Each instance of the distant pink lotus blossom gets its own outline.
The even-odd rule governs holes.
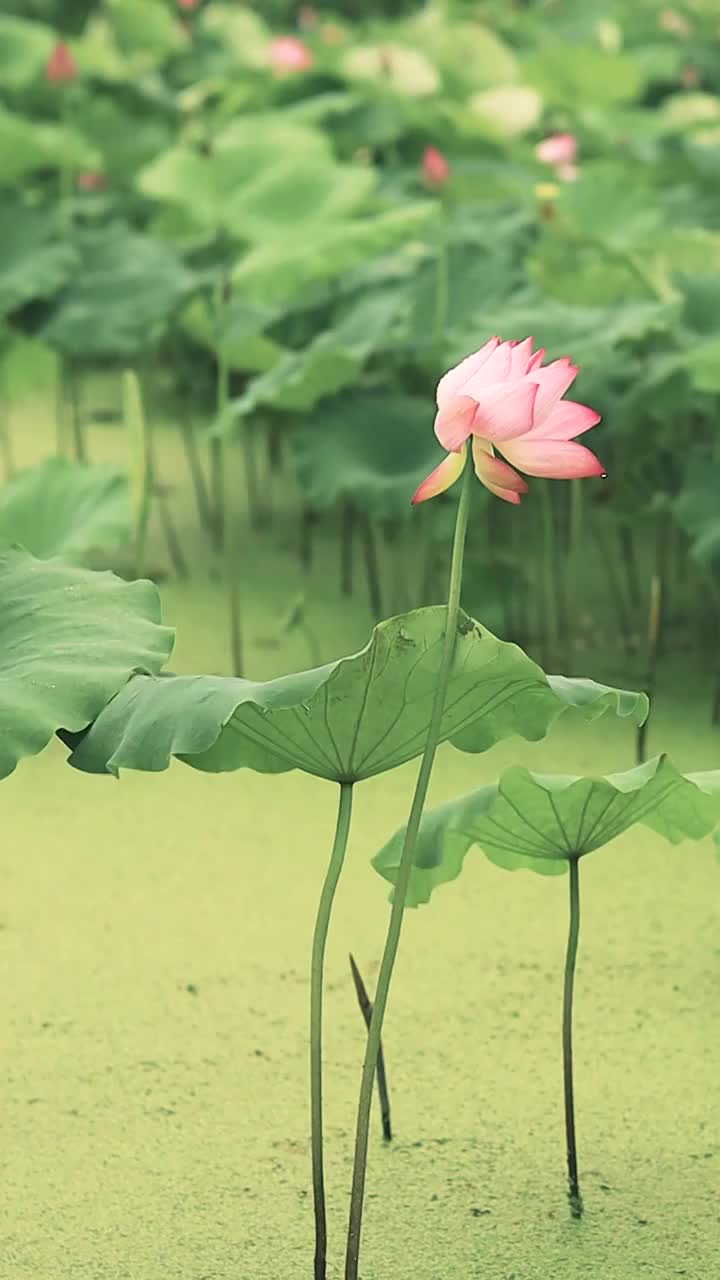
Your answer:
[[[198,8],[200,0],[177,0],[177,7],[182,10],[191,11]]]
[[[77,75],[77,67],[71,51],[65,42],[59,41],[55,46],[46,64],[45,71],[46,78],[50,84],[60,84],[74,80]]]
[[[345,40],[346,34],[343,28],[336,23],[329,22],[323,24],[319,30],[320,37],[323,43],[330,46],[342,44]]]
[[[546,138],[535,147],[535,156],[542,163],[558,168],[568,165],[573,165],[577,158],[578,146],[576,137],[572,134],[566,133],[552,135]]]
[[[449,455],[419,486],[411,501],[416,504],[442,493],[459,478],[465,464],[465,443],[471,438],[474,468],[479,480],[498,498],[518,505],[528,486],[513,467],[495,455],[495,447],[519,470],[530,476],[565,479],[605,475],[603,467],[593,453],[573,439],[596,425],[601,417],[588,406],[561,399],[577,375],[578,369],[566,356],[543,367],[544,348],[532,353],[533,339],[503,342],[494,336],[480,349],[444,375],[438,384],[435,434]]]
[[[314,6],[310,5],[303,5],[298,12],[298,26],[303,30],[313,29],[318,23],[318,13]]]
[[[692,27],[685,17],[673,9],[667,8],[661,11],[658,21],[660,27],[663,31],[677,36],[682,39],[687,39],[692,33]]]
[[[444,155],[436,148],[432,146],[427,146],[423,154],[421,164],[421,170],[422,178],[428,186],[438,188],[445,186],[450,176],[450,167]]]
[[[84,171],[77,174],[75,178],[75,184],[78,190],[85,192],[92,192],[100,190],[104,188],[106,184],[106,180],[105,175],[97,171]]]
[[[270,46],[270,59],[273,69],[277,75],[293,74],[307,70],[313,65],[313,55],[304,43],[292,36],[281,36],[272,40]]]

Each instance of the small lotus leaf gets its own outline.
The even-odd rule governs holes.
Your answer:
[[[640,822],[675,844],[685,839],[699,840],[711,832],[720,818],[720,770],[694,774],[680,774],[667,757],[660,756],[630,771],[598,778],[535,774],[522,767],[507,770],[496,785],[485,786],[428,812],[423,816],[406,902],[409,907],[428,902],[435,887],[459,876],[468,850],[477,844],[493,863],[510,870],[523,868],[550,875],[565,872],[569,860],[595,851]],[[373,859],[375,869],[393,884],[396,879],[405,831],[402,827]]]

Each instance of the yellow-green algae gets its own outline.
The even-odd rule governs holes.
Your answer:
[[[307,1060],[308,966],[313,915],[333,832],[335,788],[303,776],[203,775],[177,764],[160,776],[123,775],[120,782],[78,775],[66,767],[58,744],[4,783],[0,911],[3,987],[2,1275],[15,1280],[299,1280],[311,1274]],[[561,970],[566,928],[566,881],[502,872],[473,852],[461,880],[437,893],[430,908],[408,914],[384,1037],[397,1140],[383,1148],[375,1116],[361,1270],[363,1280],[706,1280],[720,1273],[718,1027],[720,996],[720,871],[710,842],[673,848],[640,828],[583,863],[584,901],[577,990],[576,1053],[578,1132],[587,1216],[581,1224],[569,1221],[565,1199],[560,1043]],[[330,1280],[341,1280],[356,1101],[364,1035],[346,959],[352,949],[371,987],[387,919],[386,887],[369,868],[369,857],[405,817],[415,764],[359,787],[347,870],[341,883],[328,951],[326,1067]],[[493,778],[510,762],[566,772],[618,770],[632,764],[632,730],[607,718],[588,728],[566,720],[542,744],[506,743],[482,758],[441,750],[430,798],[436,802]],[[262,676],[306,662],[301,636],[267,649],[285,594],[298,588],[288,519],[248,555],[247,646],[252,673]],[[166,616],[181,627],[174,670],[221,670],[227,661],[222,594],[204,565],[190,583],[163,586]],[[716,767],[719,748],[704,699],[680,668],[660,697],[649,743],[686,768]],[[365,640],[370,625],[363,599],[338,604],[328,545],[315,577],[314,611],[326,657],[350,650]],[[94,457],[120,456],[122,439],[109,427],[92,435]],[[186,491],[175,502],[193,552],[199,544]],[[165,440],[167,474],[182,477],[182,458]],[[24,457],[41,450],[42,433],[21,438]]]

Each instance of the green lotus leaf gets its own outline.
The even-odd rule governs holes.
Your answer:
[[[65,284],[77,262],[77,254],[71,245],[61,238],[59,222],[55,215],[43,209],[26,207],[14,198],[5,195],[0,202],[0,314],[6,314],[34,298],[50,298]]]
[[[251,413],[261,404],[283,410],[305,412],[311,409],[323,398],[334,394],[355,381],[370,355],[384,344],[391,328],[404,306],[404,300],[398,291],[370,292],[352,306],[335,326],[321,333],[303,351],[286,351],[268,372],[250,383],[241,399],[235,402],[234,409],[240,415]],[[353,419],[357,426],[357,413]]]
[[[18,17],[3,15],[0,19],[0,90],[16,90],[25,86],[41,72],[54,46],[55,38],[50,28],[34,21],[26,21]]]
[[[220,226],[241,239],[262,242],[274,236],[284,237],[299,224],[335,219],[353,210],[369,193],[375,182],[373,169],[337,165],[326,137],[317,129],[273,113],[243,118],[242,125],[232,124],[218,134],[208,155],[183,144],[166,151],[139,173],[137,183],[140,192],[154,199],[168,201],[187,209],[200,226],[211,228]]]
[[[75,743],[70,763],[88,772],[117,774],[118,769],[163,770],[174,755],[200,770],[222,772],[247,767],[272,774],[297,768],[332,781],[356,781],[382,773],[416,757],[423,750],[441,657],[447,609],[435,606],[392,618],[376,626],[368,646],[357,654],[321,667],[262,683],[215,676],[135,678],[105,710],[87,733]],[[501,641],[463,614],[459,620],[456,650],[440,737],[454,741],[462,734],[464,750],[480,750],[514,732],[531,739],[542,738],[553,721],[569,705],[581,706],[591,716],[624,699],[634,699],[636,714],[646,710],[642,695],[624,695],[597,685],[593,701],[590,682],[562,682],[556,689],[521,649]]]
[[[569,351],[583,369],[601,366],[605,369],[609,353],[624,345],[641,341],[650,334],[668,332],[677,316],[677,308],[670,304],[654,302],[633,302],[617,307],[571,305],[545,296],[538,291],[529,292],[508,302],[491,302],[477,311],[474,321],[464,327],[462,334],[451,329],[452,356],[461,359],[477,342],[478,330],[482,335],[543,332],[543,342],[551,360]]]
[[[477,844],[492,863],[509,870],[528,869],[547,875],[564,873],[569,860],[599,849],[638,823],[649,827],[675,845],[685,839],[699,840],[712,832],[720,816],[720,770],[694,774],[680,774],[667,757],[658,757],[630,771],[598,778],[535,774],[522,767],[507,770],[497,784],[482,787],[428,812],[423,816],[406,902],[409,907],[428,902],[435,887],[458,877],[469,849]],[[373,859],[375,870],[393,884],[396,880],[405,831],[402,827]]]
[[[78,563],[88,552],[113,548],[126,541],[130,532],[130,511],[127,476],[114,466],[103,464],[86,465],[59,458],[50,458],[38,465],[20,472],[0,490],[0,545],[19,544],[38,557],[58,556]]]
[[[132,356],[147,349],[162,333],[168,321],[193,286],[194,278],[167,245],[131,231],[120,222],[103,228],[84,231],[76,239],[81,262],[71,282],[61,294],[43,335],[46,340],[68,354],[90,357]]]
[[[420,482],[442,459],[443,453],[428,426],[428,405],[426,400],[399,394],[355,391],[352,396],[342,396],[325,403],[292,432],[291,443],[299,484],[308,503],[315,509],[333,508],[341,499],[350,498],[358,507],[383,517],[408,517],[412,510],[409,499]]]
[[[341,62],[342,71],[350,81],[367,81],[382,85],[387,91],[412,98],[421,98],[436,93],[441,86],[440,76],[430,59],[419,50],[385,41],[382,46],[356,46],[344,55]]]
[[[703,564],[716,564],[720,558],[720,513],[718,509],[718,486],[720,482],[720,464],[698,450],[688,456],[681,493],[674,499],[672,508],[675,519],[690,539],[692,558]]]
[[[277,311],[263,307],[247,307],[241,299],[234,297],[223,307],[219,327],[211,300],[207,295],[196,294],[180,316],[181,327],[197,343],[213,353],[220,350],[231,369],[254,372],[264,372],[274,366],[284,356],[284,348],[263,332],[277,319]]]
[[[238,261],[233,271],[233,282],[247,304],[275,305],[300,296],[312,285],[333,279],[400,245],[404,246],[425,236],[438,215],[435,202],[419,201],[369,217],[350,219],[308,229],[302,236],[287,236],[256,247]]]
[[[589,240],[618,252],[641,248],[645,249],[653,236],[662,229],[664,210],[656,191],[639,182],[628,184],[626,173],[615,165],[596,163],[588,167],[577,182],[564,184],[557,200],[558,218],[571,227],[574,234],[582,240]]]
[[[66,127],[25,118],[0,107],[0,185],[7,187],[29,174],[39,170],[82,169],[99,168],[100,157],[96,149],[77,133]]]
[[[138,68],[152,67],[163,63],[170,54],[182,44],[181,34],[170,10],[163,5],[149,4],[144,0],[110,0],[107,10],[118,48],[127,57],[132,59]]]
[[[617,103],[628,102],[638,97],[647,78],[639,60],[628,53],[614,52],[591,46],[571,45],[564,41],[546,44],[524,61],[523,70],[524,77],[538,89],[549,103],[574,111],[580,101],[587,107],[610,107]]]
[[[157,673],[170,655],[173,631],[160,625],[159,597],[154,586],[146,580],[127,584],[112,574],[74,568],[59,560],[39,561],[21,549],[0,551],[0,778],[10,775],[21,758],[39,753],[59,728],[77,731],[88,725],[135,672]]]

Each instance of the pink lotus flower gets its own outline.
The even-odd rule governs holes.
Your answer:
[[[495,455],[495,446],[515,467],[531,476],[565,479],[605,475],[603,467],[593,453],[573,439],[597,424],[601,416],[587,406],[562,399],[579,371],[566,356],[543,367],[544,349],[532,352],[533,340],[502,342],[494,336],[481,348],[443,376],[438,385],[435,434],[449,455],[419,486],[412,500],[414,505],[442,493],[459,478],[465,464],[465,442],[471,437],[474,467],[479,480],[498,498],[517,504],[529,487],[513,467]]]
[[[200,0],[177,0],[177,7],[182,10],[191,11],[198,8]]]
[[[59,41],[55,46],[46,64],[45,71],[46,79],[53,84],[59,84],[75,80],[77,73],[77,67],[71,51],[66,43]]]
[[[78,190],[85,192],[93,192],[104,189],[106,182],[105,176],[101,172],[95,171],[84,171],[77,174],[75,178],[75,184]]]
[[[313,63],[313,57],[311,52],[300,40],[291,36],[282,36],[272,40],[270,46],[270,60],[276,75],[284,75],[298,73],[309,69]]]
[[[443,154],[436,147],[428,146],[424,151],[421,163],[421,175],[426,184],[431,187],[438,188],[445,186],[450,176],[450,167]]]
[[[538,144],[535,149],[535,156],[542,163],[559,169],[564,166],[574,164],[577,158],[578,145],[576,137],[572,134],[565,133],[551,135]]]

